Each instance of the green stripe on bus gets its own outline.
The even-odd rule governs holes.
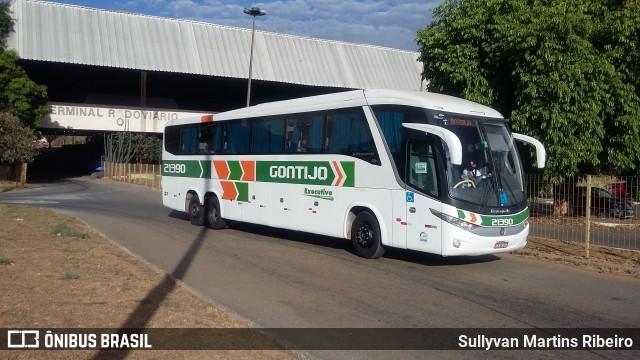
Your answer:
[[[354,187],[355,185],[355,162],[340,162],[341,165],[345,173],[346,179],[343,185],[341,186],[348,187]]]
[[[249,202],[249,184],[245,182],[236,182],[235,185],[238,192],[238,194],[236,198],[237,201]]]
[[[482,222],[481,225],[484,226],[510,226],[520,224],[525,221],[529,218],[529,210],[528,208],[516,214],[510,215],[490,216],[486,215],[481,215]]]
[[[355,187],[355,162],[346,161],[334,163],[340,166],[333,167],[333,162],[325,161],[256,161],[256,173],[255,180],[260,182],[283,183],[313,185],[332,186],[336,181],[341,180],[337,186],[350,187]],[[202,178],[211,178],[212,170],[212,162],[208,160],[164,160],[162,176]],[[241,180],[244,172],[240,161],[228,160],[229,173],[228,180]]]
[[[336,180],[340,179],[345,182],[337,185],[353,187],[355,183],[355,166],[354,162],[339,162],[341,168],[335,170],[331,162],[327,161],[256,161],[256,181],[265,182],[315,185],[332,186]]]
[[[511,215],[483,215],[475,213],[473,214],[481,221],[479,225],[484,226],[510,226],[519,224],[523,222],[528,219],[529,215],[529,209],[527,208],[519,213]],[[457,209],[459,219],[467,221],[471,221],[472,219],[470,212],[459,209]]]
[[[241,180],[243,172],[243,171],[242,167],[239,161],[230,161],[232,160],[228,161],[227,162],[230,172],[228,179],[231,180]]]
[[[162,176],[184,177],[201,178],[211,178],[211,162],[204,160],[200,161],[196,160],[162,160]]]

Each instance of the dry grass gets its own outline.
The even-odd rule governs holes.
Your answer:
[[[24,206],[0,204],[0,294],[0,316],[3,328],[107,328],[118,329],[122,327],[170,328],[246,328],[247,324],[230,314],[212,306],[182,286],[139,259],[124,251],[76,219],[50,211]],[[127,358],[221,358],[250,359],[256,358],[283,359],[295,358],[294,354],[279,350],[267,351],[132,351]],[[98,351],[57,351],[3,351],[3,357],[20,359],[49,358],[81,359],[94,357]],[[256,332],[256,341],[266,344],[263,348],[279,348]]]
[[[640,251],[635,251],[595,245],[590,245],[589,258],[585,258],[585,248],[583,243],[556,240],[530,236],[526,248],[514,254],[520,256],[534,258],[544,261],[550,262],[561,263],[579,267],[593,271],[630,276],[640,279]]]

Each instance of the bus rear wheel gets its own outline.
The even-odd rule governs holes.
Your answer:
[[[210,228],[216,230],[225,228],[226,222],[221,216],[220,210],[220,206],[218,198],[213,196],[205,200],[205,215],[206,225]]]
[[[372,214],[366,211],[363,211],[357,215],[352,225],[351,234],[352,243],[356,254],[361,257],[372,259],[378,258],[384,254],[384,249],[381,242],[381,234],[378,222]]]
[[[194,194],[191,198],[189,204],[188,213],[189,219],[192,225],[201,226],[204,224],[205,218],[205,213],[197,195]]]

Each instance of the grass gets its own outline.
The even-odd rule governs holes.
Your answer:
[[[66,328],[117,329],[129,323],[136,327],[161,328],[246,328],[247,324],[230,314],[212,306],[179,284],[169,281],[164,273],[158,272],[143,261],[131,255],[76,219],[56,212],[20,205],[0,204],[0,233],[11,236],[0,236],[0,264],[9,266],[0,267],[0,311],[3,328]],[[277,350],[237,351],[213,350],[135,351],[126,358],[144,359],[167,358],[195,359],[228,358],[247,360],[257,358],[275,360],[295,358],[291,353]],[[3,350],[1,358],[16,359],[78,359],[101,358],[98,350],[59,350],[43,351]],[[233,339],[221,339],[222,343],[232,343]],[[79,242],[77,236],[86,239]],[[15,221],[19,216],[23,221]]]
[[[61,236],[61,235],[73,237],[77,237],[83,239],[87,239],[90,237],[88,231],[82,231],[76,230],[66,224],[62,223],[58,223],[53,226],[51,233],[55,235]]]
[[[70,272],[67,271],[59,275],[58,278],[60,280],[75,280],[80,278],[81,277],[77,274]]]

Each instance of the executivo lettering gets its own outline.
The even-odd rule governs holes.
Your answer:
[[[305,188],[304,191],[304,195],[306,196],[323,199],[326,200],[333,201],[334,199],[332,191],[324,189],[325,188],[319,189],[313,189]]]

